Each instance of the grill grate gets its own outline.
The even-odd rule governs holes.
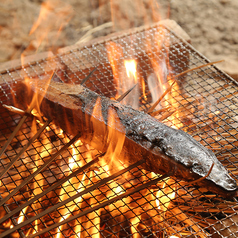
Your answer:
[[[42,237],[178,237],[236,237],[238,221],[237,200],[226,200],[207,191],[190,186],[184,182],[161,177],[143,170],[138,164],[133,169],[121,163],[119,171],[115,171],[100,160],[37,200],[29,207],[11,216],[12,221],[7,220],[0,226],[1,232],[0,237],[5,237],[4,230],[14,237],[24,236],[35,237],[34,232],[43,231]],[[154,71],[151,61],[156,61],[160,67],[164,68],[163,79],[208,62],[206,58],[201,55],[191,46],[166,28],[158,24],[148,28],[139,29],[91,43],[63,53],[53,57],[30,63],[21,67],[7,70],[1,73],[1,87],[0,100],[1,104],[13,105],[15,83],[27,77],[31,79],[49,77],[55,71],[53,80],[69,83],[80,83],[97,65],[97,69],[85,85],[100,94],[115,99],[117,94],[112,68],[109,59],[107,50],[113,46],[116,52],[115,63],[120,69],[123,59],[136,59],[138,64],[137,70],[146,83]],[[176,126],[192,135],[204,145],[213,150],[218,158],[229,171],[233,177],[237,179],[238,163],[237,157],[238,153],[237,145],[238,129],[237,82],[232,79],[214,66],[208,66],[179,77],[176,87],[172,88],[169,97],[165,97],[160,103],[162,107],[168,107],[167,111],[157,115],[158,119],[171,126]],[[12,211],[56,183],[76,169],[90,162],[98,156],[100,152],[81,142],[75,142],[73,147],[69,147],[51,164],[5,203],[5,209]],[[2,198],[6,197],[41,165],[68,142],[73,138],[65,133],[51,123],[41,135],[14,165],[2,179],[0,191]],[[32,118],[29,117],[0,160],[1,171],[18,154],[22,146],[26,144],[32,136]],[[16,126],[21,117],[1,107],[1,144],[3,145]],[[140,110],[147,110],[153,101],[147,82],[145,88],[146,98],[142,94],[141,84]],[[50,213],[44,212],[49,208],[95,185],[92,190],[87,192],[74,200],[60,206]],[[101,181],[119,172],[118,176],[106,182]],[[121,198],[109,204],[103,203],[115,198]],[[1,218],[8,213],[1,207]],[[43,215],[38,219],[33,219],[39,214]],[[59,222],[69,221],[63,225]],[[120,174],[124,168],[124,173]]]

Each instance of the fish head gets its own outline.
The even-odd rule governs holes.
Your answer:
[[[231,177],[226,169],[216,157],[214,153],[209,149],[205,147],[194,139],[192,136],[183,131],[170,128],[170,130],[165,133],[163,138],[160,142],[160,146],[164,153],[171,158],[177,162],[182,164],[190,168],[191,172],[203,177],[209,174],[206,178],[227,191],[236,191],[237,187],[236,181]],[[212,170],[210,170],[212,166]]]

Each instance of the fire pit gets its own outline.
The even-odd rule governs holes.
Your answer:
[[[129,166],[121,161],[116,150],[112,150],[110,156],[113,160],[108,163],[102,152],[67,133],[50,121],[39,117],[36,106],[31,113],[4,107],[3,105],[16,105],[25,111],[28,105],[20,105],[16,100],[16,85],[22,80],[49,79],[58,82],[78,84],[95,68],[93,75],[83,85],[101,95],[117,100],[124,93],[137,85],[120,103],[129,104],[134,97],[138,99],[136,104],[132,106],[138,110],[148,111],[159,120],[168,125],[186,131],[202,144],[212,150],[227,169],[232,177],[237,179],[237,167],[238,107],[237,101],[238,83],[222,72],[215,66],[211,65],[191,71],[176,77],[174,76],[190,69],[210,62],[195,50],[192,46],[161,24],[157,24],[147,28],[141,28],[84,45],[49,58],[30,63],[1,73],[1,145],[1,202],[0,237],[172,237],[237,237],[237,198],[226,199],[203,188],[199,188],[184,181],[172,179],[169,174],[159,175],[142,169],[143,160]],[[125,62],[134,65],[134,75],[126,70]],[[120,142],[120,135],[112,135],[110,140]],[[151,106],[161,98],[158,105],[150,111]],[[21,126],[20,130],[16,129],[20,122]],[[12,139],[7,147],[8,138]],[[177,81],[172,84],[174,77]],[[27,145],[31,146],[23,151]]]

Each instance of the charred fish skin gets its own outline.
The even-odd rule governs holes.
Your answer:
[[[177,163],[179,163],[190,169],[192,173],[199,175],[201,178],[207,175],[212,165],[214,165],[209,175],[206,179],[211,181],[228,191],[236,191],[237,187],[236,181],[230,176],[228,172],[217,158],[213,152],[205,147],[195,140],[192,136],[181,130],[176,129],[169,127],[162,123],[155,121],[154,118],[150,118],[146,115],[139,114],[141,115],[136,118],[133,118],[133,120],[128,120],[128,124],[130,124],[130,128],[134,128],[129,132],[130,136],[135,136],[139,134],[143,139],[151,143],[151,147],[156,147],[160,148],[156,151],[160,151],[173,160]],[[182,175],[180,175],[183,179],[187,180],[190,178],[187,178]],[[176,171],[176,167],[174,170]]]
[[[214,153],[195,140],[191,135],[183,131],[169,127],[143,112],[136,111],[129,113],[123,113],[123,109],[120,105],[117,113],[128,129],[126,135],[130,138],[139,143],[142,143],[142,146],[151,147],[147,149],[159,155],[157,156],[164,154],[175,162],[173,168],[167,165],[168,169],[172,169],[177,176],[185,180],[194,180],[207,175],[212,165],[214,165],[209,175],[206,179],[207,180],[224,189],[228,192],[236,192],[237,188],[236,181],[230,176],[228,172],[217,158]],[[156,166],[156,162],[153,163],[154,170],[158,172],[162,170],[161,166],[161,162],[158,161],[158,166]],[[177,165],[179,164],[190,170],[191,176],[182,167]],[[135,110],[128,107],[126,111]],[[131,114],[134,117],[127,116]],[[204,183],[200,184],[204,186]]]
[[[156,119],[145,113],[134,109],[129,106],[126,106],[102,96],[101,95],[102,113],[107,124],[108,108],[113,107],[116,111],[121,123],[123,124],[126,129],[126,137],[131,140],[136,142],[147,149],[147,151],[152,151],[157,156],[156,161],[153,161],[153,165],[151,169],[158,173],[159,172],[169,172],[173,170],[176,176],[188,181],[192,181],[207,175],[212,165],[213,165],[212,170],[206,180],[212,182],[207,184],[203,182],[199,185],[212,187],[212,183],[228,192],[236,192],[237,188],[236,181],[230,176],[228,172],[216,157],[214,153],[195,140],[191,135],[181,130],[175,129],[167,126]],[[93,95],[89,98],[95,98],[95,93],[87,89],[84,90]],[[144,157],[143,152],[137,152],[136,152]],[[153,156],[150,159],[155,160]]]
[[[205,176],[213,164],[213,168],[209,176],[197,185],[208,188],[212,192],[221,194],[226,197],[232,197],[236,195],[237,189],[236,181],[230,176],[228,172],[218,160],[212,151],[207,149],[185,132],[167,126],[144,112],[139,111],[103,96],[100,96],[96,93],[79,85],[74,85],[52,82],[51,83],[41,105],[41,109],[44,115],[49,119],[53,119],[54,123],[70,134],[74,135],[80,132],[86,143],[90,141],[91,136],[87,136],[95,129],[91,129],[91,123],[92,117],[99,122],[99,125],[103,126],[103,124],[107,125],[107,120],[109,109],[115,110],[121,123],[124,127],[126,132],[123,152],[128,159],[129,163],[134,163],[139,160],[146,159],[144,168],[152,172],[163,174],[173,171],[174,177],[188,181],[193,181]],[[103,117],[103,121],[96,117],[93,112],[97,97],[101,100],[101,112]],[[107,133],[105,132],[97,149],[104,147],[103,141],[106,141]],[[44,83],[39,83],[36,88],[32,84],[32,90],[33,94],[39,88],[44,88]],[[29,100],[33,95],[25,96],[26,89],[23,89],[24,100]],[[120,131],[122,127],[116,125],[114,129]],[[21,95],[21,93],[16,94]]]

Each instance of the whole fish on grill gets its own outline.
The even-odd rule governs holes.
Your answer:
[[[94,145],[92,146],[104,152],[109,131],[102,128],[108,128],[108,114],[110,109],[119,119],[120,123],[117,123],[112,129],[126,134],[121,156],[126,159],[129,164],[134,163],[144,158],[146,161],[143,165],[146,170],[161,174],[164,174],[172,171],[174,177],[188,181],[195,181],[207,175],[213,164],[213,167],[209,175],[205,178],[197,183],[198,186],[205,187],[212,192],[221,194],[222,196],[231,197],[236,195],[237,187],[236,181],[230,176],[228,172],[218,160],[212,151],[203,146],[188,134],[180,130],[174,129],[169,127],[147,114],[100,95],[80,85],[74,85],[62,83],[51,82],[45,95],[45,86],[44,82],[39,80],[30,84],[31,91],[27,90],[24,84],[18,85],[16,96],[18,102],[25,104],[29,103],[35,92],[44,97],[41,104],[40,109],[46,118],[53,119],[54,123],[72,135],[81,134],[81,140]],[[95,106],[100,98],[101,108]],[[92,121],[96,122],[96,129],[93,125]]]

